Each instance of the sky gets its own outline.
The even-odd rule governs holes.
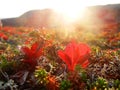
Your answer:
[[[0,16],[1,20],[3,18],[8,18],[17,17],[30,10],[39,9],[43,9],[50,8],[56,10],[56,11],[68,14],[71,14],[71,16],[73,12],[75,14],[79,11],[88,6],[101,5],[120,3],[120,0],[0,0]]]

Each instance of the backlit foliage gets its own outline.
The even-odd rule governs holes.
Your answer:
[[[79,29],[71,30],[54,29],[54,30],[25,27],[1,27],[0,34],[0,89],[15,89],[22,90],[26,89],[43,90],[95,90],[102,89],[100,90],[106,89],[119,90],[120,88],[120,32],[116,30],[115,26],[108,26],[108,28],[105,28],[100,31],[90,30],[85,30]],[[108,29],[112,28],[112,30]]]

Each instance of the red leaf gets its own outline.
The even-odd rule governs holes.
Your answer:
[[[78,44],[74,41],[73,41],[67,45],[65,49],[66,50],[61,51],[61,50],[58,51],[58,55],[67,65],[69,70],[74,70],[74,69],[77,64],[81,64],[81,65],[85,62],[87,62],[88,57],[89,59],[90,49],[91,48],[87,47],[89,46],[83,43]],[[83,65],[86,65],[87,67],[87,64],[87,63]]]
[[[27,47],[22,47],[21,50],[24,54],[25,52],[25,55],[29,57],[30,55],[31,57],[31,53],[32,54],[30,49]]]
[[[69,57],[62,51],[60,50],[58,51],[58,55],[66,64],[67,62],[68,67],[71,68],[70,65],[72,64]]]
[[[32,45],[31,50],[36,51],[39,46],[40,45],[36,42]]]
[[[31,49],[30,49],[27,47],[22,47],[21,49],[25,54],[25,59],[22,61],[29,64],[33,66],[34,68],[37,63],[37,60],[42,54],[43,49],[39,47],[39,45],[36,41],[31,47]]]
[[[89,65],[89,61],[87,59],[82,65],[83,68],[85,68]]]

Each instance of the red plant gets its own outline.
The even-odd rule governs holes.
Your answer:
[[[6,26],[1,29],[5,30],[3,31],[11,34],[16,34],[16,28],[7,26]]]
[[[0,33],[0,38],[3,38],[4,40],[8,40],[8,35],[7,37],[4,33]]]
[[[37,63],[37,59],[42,55],[43,49],[42,47],[41,49],[39,43],[35,42],[32,46],[33,47],[29,48],[25,46],[20,49],[25,53],[25,59],[22,61],[29,64],[34,67],[35,67]]]
[[[58,55],[67,65],[69,70],[72,71],[73,71],[76,65],[79,64],[83,66],[84,69],[89,63],[88,60],[90,52],[90,48],[88,47],[89,46],[83,43],[77,44],[77,43],[73,41],[74,42],[69,43],[66,47],[64,51],[60,50],[58,51]]]
[[[50,75],[46,78],[48,79],[47,90],[60,90],[58,89],[59,85],[55,77],[56,76],[52,76]]]

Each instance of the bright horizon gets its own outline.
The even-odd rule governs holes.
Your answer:
[[[120,0],[98,0],[100,1],[96,0],[92,0],[91,2],[88,0],[83,0],[85,1],[79,0],[0,0],[0,18],[8,18],[17,17],[30,10],[40,9],[44,9],[48,8],[53,9],[59,12],[61,12],[67,15],[67,14],[72,16],[73,18],[77,13],[78,15],[78,12],[83,10],[85,7],[90,6],[100,5],[113,4],[119,4],[120,2]]]

